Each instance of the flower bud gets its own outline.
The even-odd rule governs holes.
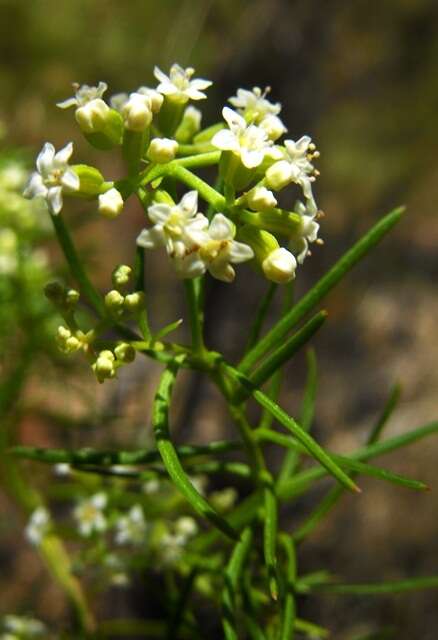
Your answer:
[[[294,278],[297,265],[295,258],[291,252],[284,248],[280,247],[271,252],[262,263],[262,268],[265,275],[268,279],[276,283],[281,284],[289,282]]]
[[[200,110],[190,105],[185,109],[182,120],[175,133],[176,140],[180,143],[187,143],[192,140],[196,133],[200,131],[202,116],[202,114]]]
[[[116,356],[117,360],[118,360],[124,363],[128,363],[134,361],[136,355],[136,351],[130,344],[126,343],[120,343],[115,347],[114,352]]]
[[[280,160],[268,168],[266,172],[265,183],[266,181],[267,186],[277,191],[280,190],[292,182],[293,172],[291,164],[284,160]]]
[[[247,224],[239,227],[237,236],[239,241],[241,241],[250,246],[254,253],[256,263],[261,267],[263,262],[270,254],[273,251],[279,247],[277,239],[270,233],[264,230],[252,226],[252,225]]]
[[[127,265],[118,265],[114,270],[112,274],[112,279],[113,285],[117,288],[128,284],[132,273],[132,269]]]
[[[288,131],[279,117],[273,114],[269,114],[263,118],[259,126],[265,130],[267,135],[270,140],[275,141]]]
[[[272,192],[264,187],[255,187],[247,193],[245,197],[249,207],[255,211],[264,211],[276,207],[277,201]]]
[[[105,297],[105,305],[109,311],[113,313],[118,315],[122,313],[125,300],[124,296],[121,295],[120,292],[114,289],[108,292]]]
[[[54,304],[58,306],[63,304],[65,299],[66,289],[64,285],[57,281],[53,281],[48,283],[44,288],[44,293],[48,300],[49,300]]]
[[[178,148],[178,142],[172,139],[166,138],[154,138],[150,144],[147,153],[148,158],[153,162],[163,164],[169,162],[175,158]]]
[[[105,379],[109,379],[115,377],[116,369],[114,365],[115,360],[115,356],[111,351],[107,350],[102,350],[99,354],[95,362],[92,366],[93,369],[99,382],[102,383]]]
[[[138,93],[146,96],[149,98],[150,102],[151,109],[153,113],[158,113],[162,106],[164,98],[162,94],[155,90],[147,87],[140,87],[137,92]]]
[[[122,212],[124,204],[123,199],[119,191],[114,188],[112,188],[104,193],[99,195],[98,200],[99,202],[98,207],[99,213],[108,218],[111,219],[115,218]]]
[[[102,131],[105,126],[105,121],[111,108],[100,98],[96,98],[77,108],[75,114],[75,118],[84,134],[94,133]]]
[[[69,310],[73,310],[76,306],[80,298],[80,295],[78,291],[74,289],[69,289],[65,292],[65,296],[64,301],[65,305]]]
[[[121,111],[124,121],[125,128],[131,131],[142,132],[151,124],[153,115],[152,114],[151,99],[147,96],[140,93],[131,93],[126,103],[122,107]]]
[[[68,354],[73,353],[77,351],[81,348],[82,344],[81,340],[71,332],[71,330],[61,325],[58,328],[56,338],[57,343],[59,348],[63,353]]]
[[[71,167],[78,177],[80,182],[79,189],[72,192],[71,194],[79,197],[88,198],[96,197],[98,195],[105,189],[105,181],[100,171],[94,167],[83,164],[78,164]]]
[[[135,292],[125,296],[124,301],[124,305],[125,309],[129,311],[134,313],[140,311],[144,306],[145,301],[145,297],[143,292]]]

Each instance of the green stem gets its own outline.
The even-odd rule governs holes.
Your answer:
[[[189,314],[192,342],[192,347],[195,354],[202,355],[205,350],[205,347],[203,337],[203,324],[204,316],[201,302],[201,291],[202,283],[201,278],[197,278],[193,279],[188,279],[184,280],[186,298]]]
[[[52,215],[51,217],[58,240],[70,269],[71,273],[78,283],[80,290],[92,305],[100,317],[106,317],[106,310],[102,298],[88,277],[82,263],[79,258],[68,230],[64,222],[61,214],[57,215]]]

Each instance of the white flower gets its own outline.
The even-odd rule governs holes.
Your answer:
[[[139,235],[137,239],[137,244],[145,248],[151,249],[163,246],[165,247],[170,257],[182,258],[186,255],[189,244],[189,240],[186,234],[189,221],[196,221],[197,225],[201,224],[204,229],[208,224],[207,219],[201,214],[197,214],[198,196],[197,190],[186,193],[178,204],[172,206],[167,204],[161,203],[154,204],[148,207],[148,217],[155,226],[143,230]]]
[[[322,243],[322,241],[318,241],[318,233],[320,226],[315,220],[317,211],[313,200],[309,200],[307,206],[298,201],[295,206],[295,211],[301,215],[301,225],[299,230],[290,238],[289,247],[296,256],[299,263],[302,264],[309,253],[309,243],[318,242]]]
[[[87,538],[89,536],[94,532],[98,533],[106,530],[107,526],[107,521],[103,511],[105,509],[107,502],[107,497],[105,493],[101,492],[81,501],[74,509],[73,514],[78,523],[79,533]]]
[[[70,475],[71,473],[71,465],[68,463],[63,462],[65,463],[58,463],[54,465],[53,470],[54,474],[59,477],[66,477]]]
[[[32,513],[25,529],[25,535],[27,539],[32,545],[37,546],[39,545],[44,537],[48,533],[50,526],[50,513],[46,508],[41,506],[36,508]]]
[[[268,279],[276,283],[281,284],[291,281],[295,276],[295,272],[297,265],[296,259],[292,253],[286,249],[280,247],[273,250],[265,259],[262,264],[262,268],[264,273]]]
[[[98,196],[98,207],[99,213],[108,218],[112,219],[117,217],[121,213],[123,209],[124,203],[123,199],[119,191],[115,188],[112,188],[104,193]]]
[[[129,543],[136,545],[144,543],[147,528],[142,507],[139,505],[134,505],[126,516],[122,516],[117,520],[116,525],[117,533],[116,531],[115,540],[116,544],[122,545]]]
[[[14,638],[22,637],[29,638],[40,637],[47,633],[47,628],[42,622],[34,618],[28,617],[23,617],[10,614],[4,616],[2,623],[5,630],[17,635],[10,636]]]
[[[195,535],[198,531],[198,527],[196,521],[192,517],[186,516],[178,518],[175,524],[175,530],[178,535],[182,536],[187,539]]]
[[[254,87],[252,91],[238,88],[237,95],[232,97],[228,100],[232,105],[238,109],[240,113],[257,123],[261,122],[266,116],[271,114],[276,115],[281,111],[281,103],[273,103],[266,99],[266,96],[271,89],[267,86],[263,92],[260,87]]]
[[[76,106],[75,117],[81,128],[86,133],[91,133],[102,128],[109,111],[109,106],[101,99],[107,88],[107,84],[101,81],[97,87],[85,85],[81,86],[74,84],[73,86],[76,91],[75,96],[57,104],[57,106],[64,109],[72,106]]]
[[[96,99],[101,99],[107,88],[107,84],[100,81],[97,87],[85,85],[80,86],[78,83],[73,83],[73,88],[75,91],[75,96],[58,103],[57,104],[58,107],[63,109],[75,106],[79,108]]]
[[[208,228],[198,229],[193,225],[189,226],[186,231],[187,235],[198,248],[198,253],[200,261],[204,264],[204,268],[209,271],[212,276],[225,282],[233,282],[236,273],[230,263],[240,263],[251,259],[254,255],[253,251],[248,245],[234,241],[235,229],[234,224],[221,213],[217,213],[213,218]]]
[[[262,163],[266,153],[272,143],[268,138],[265,130],[260,127],[253,124],[248,125],[243,117],[228,107],[224,107],[222,114],[230,129],[223,129],[214,135],[210,143],[219,149],[224,150],[231,151],[240,157],[242,164],[248,168],[254,168],[258,166]]]
[[[148,495],[152,495],[158,492],[160,488],[160,484],[158,480],[156,478],[152,478],[144,483],[142,486],[144,493]]]
[[[110,573],[110,582],[113,586],[120,587],[125,587],[129,586],[130,582],[130,578],[126,572],[126,567],[123,561],[120,557],[113,553],[105,554],[104,560],[104,564]]]
[[[315,170],[311,160],[319,155],[309,136],[303,136],[297,141],[289,140],[285,140],[284,145],[284,159],[273,164],[266,172],[266,181],[269,186],[277,190],[281,189],[289,183],[294,182],[302,187],[304,195],[309,201],[313,199],[311,184],[315,179]]]
[[[128,99],[122,104],[120,111],[124,120],[124,125],[126,129],[133,131],[142,132],[151,124],[153,116],[151,98],[147,95],[135,92],[130,94]]]
[[[80,180],[76,173],[69,167],[68,163],[73,151],[73,144],[70,142],[62,149],[56,153],[54,146],[50,143],[46,143],[38,156],[36,161],[37,171],[32,174],[23,195],[28,198],[41,197],[46,199],[49,209],[52,214],[57,215],[61,211],[63,202],[62,197],[63,191],[78,191],[80,184]]]
[[[212,82],[204,79],[191,79],[194,73],[194,69],[190,67],[184,69],[177,64],[173,64],[170,69],[169,76],[165,75],[158,67],[154,67],[154,74],[158,81],[157,91],[173,100],[183,103],[187,102],[189,99],[194,100],[198,100],[206,98],[204,90],[211,86]]]
[[[166,163],[174,159],[178,150],[178,142],[175,140],[167,138],[153,138],[150,144],[147,153],[148,158],[155,163]]]
[[[237,89],[237,95],[230,98],[229,102],[238,109],[239,113],[244,117],[247,122],[261,126],[265,131],[269,139],[275,141],[288,130],[278,116],[281,110],[281,103],[273,103],[266,99],[266,95],[270,90],[269,86],[263,91],[258,87],[254,87],[252,91],[241,89]]]
[[[257,186],[246,193],[246,199],[248,203],[249,207],[255,211],[263,211],[268,210],[273,208],[277,206],[277,201],[272,192],[264,187]]]

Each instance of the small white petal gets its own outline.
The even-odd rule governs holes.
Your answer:
[[[38,156],[36,162],[36,164],[38,171],[43,177],[47,177],[51,171],[53,166],[53,162],[55,155],[55,150],[54,146],[50,143],[45,143],[42,150]]]
[[[235,263],[239,263],[247,261],[254,257],[254,253],[252,249],[248,245],[239,242],[233,241],[230,248],[230,258],[231,262]]]
[[[27,198],[40,197],[38,196],[46,197],[48,190],[44,184],[42,178],[40,174],[34,171],[31,175],[28,183],[23,193],[23,197]]]
[[[231,130],[227,129],[223,129],[215,134],[211,140],[211,144],[215,147],[222,150],[227,150],[234,151],[238,152],[240,148],[239,142],[235,134]]]
[[[231,130],[236,130],[245,129],[247,125],[243,117],[233,110],[228,107],[224,107],[222,111],[223,118],[224,118]]]
[[[255,150],[241,149],[241,159],[242,163],[246,168],[251,169],[256,167],[260,165],[263,161],[265,155],[263,150]]]
[[[165,223],[167,219],[168,219],[172,212],[172,207],[168,205],[163,203],[155,204],[148,207],[148,216],[151,221],[155,223]]]
[[[155,249],[166,245],[165,236],[162,227],[159,231],[156,226],[149,229],[145,229],[141,231],[136,241],[137,245],[149,249]]]
[[[80,180],[78,175],[71,169],[67,169],[63,174],[61,181],[61,185],[73,191],[77,191],[80,186]]]
[[[64,109],[68,108],[72,106],[77,106],[78,102],[76,98],[74,96],[63,101],[56,103],[56,106],[62,109]]]
[[[195,189],[186,193],[182,198],[180,202],[180,206],[184,212],[188,214],[191,217],[195,215],[197,211],[198,201],[198,193]]]
[[[232,239],[234,235],[234,226],[231,221],[222,214],[218,212],[213,218],[210,224],[209,230],[209,234],[212,239],[221,241],[224,240]]]
[[[57,152],[54,158],[53,164],[58,167],[64,167],[68,162],[73,152],[73,143],[71,142],[66,145],[61,150]]]
[[[62,186],[51,187],[48,191],[47,198],[51,212],[55,215],[59,214],[62,208],[63,203],[62,196]]]
[[[153,73],[155,77],[159,82],[163,83],[167,83],[169,82],[169,78],[156,66],[155,65]]]

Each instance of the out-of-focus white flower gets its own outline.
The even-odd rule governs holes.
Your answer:
[[[255,211],[263,211],[268,210],[273,208],[277,206],[277,201],[272,192],[265,187],[256,186],[248,192],[246,194],[246,200],[250,208]]]
[[[273,143],[268,138],[266,131],[260,127],[253,124],[249,125],[243,117],[228,107],[224,107],[222,113],[224,118],[228,125],[229,129],[223,129],[216,133],[211,140],[211,144],[217,148],[224,151],[231,151],[239,157],[243,165],[249,169],[259,166],[263,162],[266,152]]]
[[[21,189],[25,184],[27,177],[27,171],[18,163],[11,162],[7,164],[0,169],[0,188],[9,191],[13,191]]]
[[[54,474],[59,477],[68,477],[71,473],[71,465],[68,463],[63,462],[65,463],[58,463],[54,465],[53,470]]]
[[[198,526],[195,520],[191,517],[187,516],[184,516],[177,519],[175,523],[175,528],[176,534],[182,536],[187,539],[195,535],[198,531]]]
[[[145,130],[151,123],[153,118],[151,98],[147,95],[135,92],[130,94],[128,99],[123,104],[120,111],[124,121],[125,128],[132,131],[141,132]]]
[[[190,191],[184,195],[179,203],[175,205],[170,205],[162,203],[153,204],[148,209],[148,216],[154,226],[150,228],[142,230],[137,239],[137,244],[145,248],[152,249],[164,246],[170,257],[183,258],[186,254],[190,243],[187,234],[188,223],[195,221],[205,226],[206,217],[197,212],[198,200],[198,195],[197,191]]]
[[[153,162],[158,163],[166,163],[174,159],[178,150],[178,142],[175,140],[167,138],[153,138],[150,144],[147,153],[148,158]]]
[[[104,193],[98,196],[98,207],[99,213],[106,217],[110,219],[114,219],[121,213],[123,209],[124,203],[123,199],[119,191],[115,188],[112,188]]]
[[[154,68],[154,74],[159,83],[156,89],[160,93],[169,98],[177,102],[184,103],[191,99],[194,100],[206,99],[206,94],[202,92],[210,86],[213,82],[203,79],[192,79],[195,70],[190,67],[185,69],[177,64],[173,64],[170,69],[169,76],[165,74],[157,67]]]
[[[295,211],[301,215],[301,226],[290,239],[289,243],[289,247],[296,256],[299,263],[302,264],[309,253],[309,243],[317,242],[322,243],[318,238],[318,234],[320,226],[316,219],[317,210],[313,200],[310,200],[306,205],[299,201],[295,205]]]
[[[234,240],[235,231],[235,227],[233,223],[221,213],[217,213],[213,218],[208,228],[197,228],[193,225],[187,227],[186,233],[194,246],[198,247],[198,253],[200,261],[204,264],[204,268],[209,271],[212,276],[225,282],[232,282],[235,277],[235,272],[231,264],[244,262],[253,258],[254,254],[252,249],[247,245]],[[184,268],[182,263],[179,268]]]
[[[139,545],[144,543],[147,527],[143,511],[141,505],[134,505],[130,510],[126,516],[121,516],[116,523],[116,529],[115,542],[120,545],[127,544]]]
[[[113,586],[120,587],[124,588],[130,585],[130,580],[129,576],[126,571],[126,567],[123,561],[120,557],[113,553],[110,553],[105,555],[104,561],[105,567],[109,570],[110,574],[110,582]]]
[[[70,142],[62,149],[56,153],[54,146],[50,143],[45,143],[42,150],[38,156],[36,161],[37,171],[32,174],[23,195],[28,198],[41,197],[46,199],[49,209],[52,214],[57,215],[61,211],[63,202],[62,195],[65,190],[70,191],[77,191],[80,186],[80,181],[78,175],[69,167],[68,163],[73,151],[73,144]]]
[[[32,545],[37,546],[39,545],[44,537],[48,532],[50,528],[50,513],[46,508],[41,506],[36,508],[32,513],[25,529],[25,535],[27,539]]]
[[[10,614],[4,616],[2,620],[2,625],[5,631],[10,632],[13,634],[12,638],[34,638],[41,637],[47,633],[47,628],[42,622],[34,618],[18,616]],[[0,636],[2,638],[5,636]]]
[[[78,524],[79,531],[82,536],[88,537],[95,532],[100,533],[106,530],[107,526],[107,521],[103,511],[107,504],[107,497],[105,493],[99,492],[88,498],[81,501],[74,509],[73,514]]]
[[[268,279],[276,283],[281,284],[289,282],[294,278],[297,265],[296,259],[292,253],[285,248],[279,247],[269,254],[262,264],[262,268],[265,275]]]
[[[142,488],[144,493],[148,495],[152,495],[158,492],[160,488],[160,484],[158,480],[154,478],[143,483]]]

